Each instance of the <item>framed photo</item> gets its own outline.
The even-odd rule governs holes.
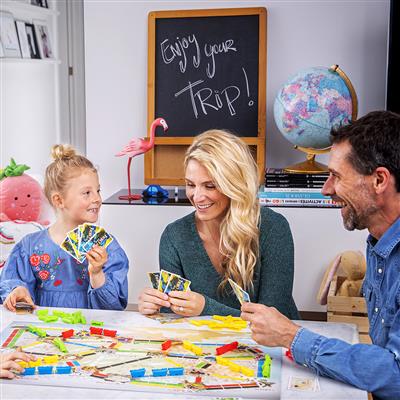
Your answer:
[[[54,57],[50,40],[50,35],[47,26],[38,24],[35,23],[34,28],[35,26],[35,31],[39,49],[40,55],[42,59],[50,59],[54,58]]]
[[[31,58],[30,50],[26,30],[25,22],[23,21],[15,21],[19,42],[22,58]]]
[[[4,52],[3,47],[0,39],[0,58],[3,58],[4,56]]]
[[[47,8],[48,8],[48,4],[47,0],[29,0],[31,5]]]
[[[16,28],[13,15],[11,13],[0,11],[0,38],[3,45],[4,56],[14,58],[21,58],[21,54],[17,35]]]
[[[30,58],[36,59],[40,59],[40,55],[37,41],[33,24],[27,23],[25,23],[25,27],[27,36],[28,43],[30,54]]]

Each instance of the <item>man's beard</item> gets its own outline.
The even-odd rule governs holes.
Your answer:
[[[345,229],[350,231],[357,230],[364,230],[369,226],[370,218],[373,215],[378,211],[378,207],[374,204],[369,204],[364,208],[357,212],[355,208],[348,204],[346,206],[346,214],[343,215],[343,222]]]

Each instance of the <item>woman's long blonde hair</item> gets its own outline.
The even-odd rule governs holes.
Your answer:
[[[45,174],[44,185],[44,192],[46,197],[52,205],[52,194],[55,192],[64,193],[66,187],[68,183],[68,180],[80,173],[84,169],[88,169],[97,172],[92,162],[85,157],[76,153],[75,149],[69,145],[56,144],[52,148],[52,154],[53,162],[47,166]]]
[[[255,267],[259,253],[259,230],[260,208],[257,196],[259,183],[258,168],[248,146],[237,136],[222,130],[209,130],[196,137],[186,153],[184,164],[186,170],[187,165],[190,160],[195,160],[205,167],[218,190],[230,199],[230,205],[220,227],[220,238],[219,249],[224,258],[222,265],[224,269],[223,280],[220,285],[221,290],[225,288],[229,277],[246,290],[253,290],[253,279]]]

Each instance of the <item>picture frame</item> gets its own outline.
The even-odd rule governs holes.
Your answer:
[[[36,6],[42,7],[45,8],[49,8],[48,5],[48,1],[46,0],[27,0],[29,1],[31,5]]]
[[[22,58],[31,58],[31,55],[28,40],[25,23],[24,21],[16,20],[15,22],[18,36],[19,42]]]
[[[52,59],[54,58],[49,31],[47,25],[38,23],[34,23],[35,32],[39,50],[40,54],[41,59]]]
[[[34,25],[29,23],[25,23],[25,28],[27,36],[28,44],[30,52],[30,58],[35,59],[40,59],[40,54],[37,41],[35,32]]]
[[[0,39],[0,58],[4,58],[4,53],[3,46]]]
[[[21,54],[19,44],[14,18],[12,14],[4,11],[0,11],[0,39],[2,43],[3,47],[4,56],[11,58],[21,58]]]

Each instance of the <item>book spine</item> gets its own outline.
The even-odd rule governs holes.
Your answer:
[[[272,183],[266,182],[264,186],[266,187],[264,188],[317,188],[321,189],[323,186],[323,184],[309,184],[299,183],[301,184],[293,183]]]
[[[319,178],[326,179],[329,177],[329,173],[294,173],[288,172],[283,169],[266,168],[265,172],[265,176],[267,177],[274,178],[274,177],[279,178],[285,178],[302,179],[306,178],[311,179]]]
[[[331,198],[327,196],[325,196],[321,193],[315,192],[311,193],[303,192],[272,192],[266,191],[264,192],[259,192],[258,195],[259,198],[276,199],[321,199],[330,200]]]
[[[259,200],[260,204],[271,205],[311,205],[332,206],[339,207],[336,202],[331,199],[312,199],[292,198],[260,198]]]
[[[313,193],[321,193],[321,188],[313,188],[293,187],[267,187],[263,186],[260,188],[260,192],[278,192],[289,193],[293,192],[298,193],[296,192]]]
[[[287,174],[265,174],[265,179],[280,180],[280,179],[289,180],[327,180],[329,176],[327,175],[314,175],[314,176],[307,174],[297,174],[293,175]]]

